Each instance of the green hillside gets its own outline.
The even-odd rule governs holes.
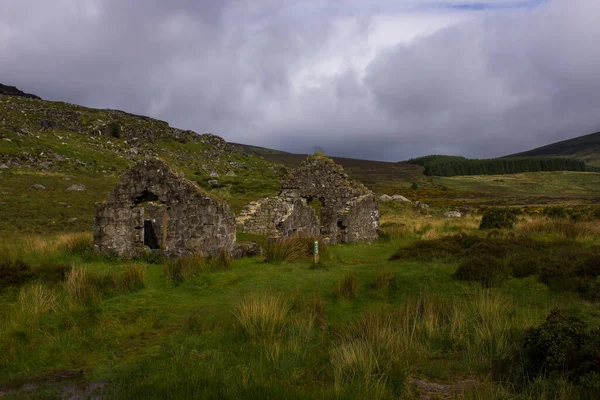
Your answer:
[[[399,189],[405,189],[410,187],[411,182],[423,180],[423,167],[407,163],[398,163],[339,157],[332,156],[331,158],[338,164],[342,165],[351,179],[358,180],[373,190],[379,192],[393,191]],[[264,159],[279,163],[292,168],[298,165],[306,158],[307,154],[296,154],[249,145],[231,143],[237,148],[244,153],[258,156]]]
[[[505,156],[508,157],[555,156],[579,158],[592,165],[600,166],[600,132],[590,134],[554,143],[527,151]]]
[[[235,213],[250,201],[278,193],[280,179],[287,171],[280,164],[241,152],[217,136],[172,128],[167,122],[114,110],[93,109],[70,104],[9,95],[0,95],[0,216],[0,235],[17,231],[23,233],[41,233],[91,230],[93,216],[93,203],[102,200],[115,183],[119,173],[132,164],[148,156],[157,156],[167,161],[214,196],[226,199]],[[66,191],[73,184],[85,185],[86,191]]]

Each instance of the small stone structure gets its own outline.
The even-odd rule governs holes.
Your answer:
[[[235,239],[235,220],[225,200],[216,200],[203,193],[198,186],[172,171],[166,163],[157,159],[149,159],[140,162],[122,174],[116,187],[107,197],[107,201],[95,204],[96,212],[94,224],[94,246],[96,250],[114,252],[122,256],[129,257],[151,250],[159,251],[168,256],[176,256],[193,252],[200,252],[205,255],[213,255],[224,249],[229,252],[233,250]]]
[[[282,189],[277,197],[262,199],[246,206],[236,221],[239,229],[249,233],[264,234],[283,237],[295,235],[306,236],[320,236],[330,244],[347,242],[370,241],[377,239],[379,227],[379,209],[375,195],[362,184],[349,180],[342,167],[334,163],[331,159],[321,156],[310,156],[295,169],[282,184]],[[315,210],[309,205],[314,201],[321,202],[320,218],[316,217]]]

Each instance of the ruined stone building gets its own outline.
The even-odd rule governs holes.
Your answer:
[[[379,212],[378,203],[374,194],[362,184],[349,180],[342,167],[334,163],[331,159],[321,156],[310,156],[293,171],[282,184],[282,189],[278,196],[259,200],[246,206],[236,221],[239,229],[246,232],[280,237],[296,235],[311,236],[320,236],[330,244],[347,242],[370,241],[377,239],[379,227]],[[321,205],[318,218],[314,208],[310,206],[313,201]]]
[[[227,203],[223,200],[216,200],[203,193],[200,188],[190,181],[173,172],[166,163],[157,159],[151,159],[140,162],[122,174],[115,189],[107,195],[107,201],[95,204],[96,212],[94,224],[94,248],[100,251],[114,252],[122,256],[129,257],[151,250],[159,251],[168,256],[177,256],[192,252],[200,252],[206,255],[214,255],[222,249],[232,251],[235,240],[235,221]]]

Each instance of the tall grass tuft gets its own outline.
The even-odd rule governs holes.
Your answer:
[[[388,288],[392,284],[396,281],[396,273],[391,270],[387,269],[379,272],[378,273],[375,278],[375,281],[372,286],[374,290],[383,290]]]
[[[132,291],[141,289],[146,286],[146,265],[139,263],[125,265],[123,273],[118,282],[120,287]]]
[[[600,226],[595,222],[577,222],[565,219],[545,218],[528,223],[523,225],[518,228],[518,233],[522,236],[535,238],[544,237],[557,238],[571,240],[595,240],[600,234]]]
[[[88,307],[98,307],[100,300],[99,295],[95,286],[94,286],[85,269],[81,267],[73,266],[65,281],[65,287],[72,300],[76,303],[78,303]]]
[[[287,324],[290,305],[288,301],[279,296],[262,293],[253,293],[239,300],[234,306],[233,313],[242,329],[247,336],[254,339],[260,338],[271,339],[279,335]]]
[[[194,275],[199,271],[204,270],[205,264],[202,253],[192,253],[190,254],[184,255],[174,260],[168,261],[165,265],[165,275],[167,279],[179,284],[183,279]]]
[[[216,256],[210,258],[210,268],[217,270],[229,269],[231,266],[232,260],[229,254],[226,249],[221,249]]]
[[[342,297],[346,299],[352,299],[356,297],[358,292],[358,280],[355,275],[350,274],[346,274],[345,276],[339,284],[337,290],[337,294]]]
[[[86,233],[78,233],[76,234],[64,235],[60,241],[58,245],[58,249],[63,251],[70,255],[88,255],[92,253],[93,243],[93,239],[90,234]]]
[[[312,238],[294,237],[288,237],[266,242],[263,247],[263,255],[265,256],[266,262],[273,263],[279,263],[283,262],[296,261],[310,256],[309,250],[307,244],[308,240],[312,243]]]
[[[27,331],[38,326],[41,316],[47,312],[56,311],[58,304],[58,296],[55,290],[47,287],[39,282],[20,288],[17,302],[14,306],[13,312],[9,319],[9,325],[14,329]]]

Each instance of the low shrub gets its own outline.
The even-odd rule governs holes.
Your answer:
[[[401,260],[431,261],[437,259],[447,258],[458,255],[464,250],[463,243],[461,243],[462,237],[456,236],[449,236],[440,239],[419,241],[407,247],[402,248],[395,252],[389,259],[390,261]],[[481,240],[478,238],[472,240],[475,241]]]
[[[523,255],[519,254],[510,258],[507,263],[512,275],[517,278],[522,278],[538,274],[542,267],[550,262],[551,262],[551,257],[547,256],[527,255]]]
[[[509,271],[505,264],[496,258],[488,255],[479,255],[470,257],[463,261],[453,275],[454,279],[466,281],[477,281],[484,287],[488,287],[501,286],[508,277],[509,275]]]
[[[67,265],[54,263],[48,263],[33,267],[22,261],[17,260],[15,261],[5,261],[0,263],[0,288],[14,286],[20,286],[34,280],[37,280],[49,283],[55,283],[64,281],[68,272],[70,271],[71,267]]]
[[[592,382],[597,382],[600,377],[600,329],[593,331],[580,319],[563,315],[560,311],[555,308],[540,327],[529,330],[523,341],[522,356],[524,370],[527,377],[531,379],[541,375],[558,377],[565,377],[572,381],[577,381],[583,377]]]
[[[479,227],[480,230],[491,229],[512,229],[517,221],[518,211],[513,209],[505,208],[490,208],[484,212],[482,220]]]
[[[546,208],[544,211],[544,215],[545,215],[552,218],[567,218],[568,214],[568,212],[566,208],[561,206],[554,206],[552,207]]]

